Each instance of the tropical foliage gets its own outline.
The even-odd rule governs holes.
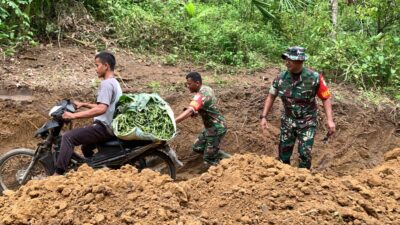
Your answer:
[[[96,19],[107,23],[111,27],[105,35],[119,45],[139,52],[163,54],[167,64],[173,64],[182,59],[204,64],[209,68],[214,68],[220,65],[248,68],[254,70],[265,68],[267,64],[279,62],[280,53],[287,47],[293,45],[305,46],[310,57],[309,65],[324,72],[328,78],[352,83],[364,89],[384,91],[394,97],[400,99],[400,24],[400,0],[339,1],[336,27],[332,23],[332,9],[329,0],[149,0],[66,0],[60,1],[38,0],[0,0],[0,47],[3,54],[11,53],[23,44],[45,37],[51,40],[56,34],[59,38],[62,30],[58,28],[58,10],[57,4],[67,4],[72,1],[81,3]]]

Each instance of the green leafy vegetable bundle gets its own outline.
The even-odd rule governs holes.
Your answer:
[[[158,94],[152,94],[141,93],[139,94],[126,94],[121,96],[118,102],[116,110],[116,116],[112,123],[114,134],[119,138],[125,140],[168,140],[173,138],[176,132],[176,126],[172,109],[170,107]]]

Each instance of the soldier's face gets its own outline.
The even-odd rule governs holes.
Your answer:
[[[296,73],[300,72],[303,68],[303,62],[301,61],[289,60],[291,59],[285,59],[285,64],[289,72],[290,71],[292,73]]]
[[[186,86],[192,94],[193,93],[198,92],[200,88],[201,84],[199,81],[193,81],[190,77],[188,80],[187,78]]]

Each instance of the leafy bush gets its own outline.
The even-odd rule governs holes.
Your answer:
[[[242,8],[237,8],[238,4],[206,4],[197,2],[169,1],[165,2],[157,1],[143,1],[134,4],[127,1],[121,1],[109,6],[104,14],[109,14],[108,19],[115,27],[117,41],[123,46],[142,51],[149,51],[156,52],[161,51],[187,59],[207,64],[212,61],[217,63],[234,66],[245,66],[258,69],[265,65],[266,57],[276,56],[280,47],[279,42],[273,33],[272,27],[267,24],[261,23],[257,20],[243,21]]]
[[[342,5],[343,8],[340,22],[341,26],[338,28],[336,37],[332,37],[333,31],[330,20],[330,9],[327,1],[316,3],[300,13],[283,15],[284,22],[283,27],[285,35],[291,45],[302,45],[306,47],[308,53],[311,57],[308,63],[313,67],[324,72],[329,78],[333,78],[338,81],[342,80],[359,86],[366,90],[371,89],[384,91],[399,99],[400,95],[400,77],[399,72],[400,58],[399,37],[392,34],[398,32],[394,29],[390,29],[385,33],[377,32],[374,18],[366,17],[367,14],[371,16],[373,12],[379,11],[376,7],[382,6],[382,2],[376,1],[370,1],[376,4],[375,10],[368,9],[361,5],[351,6]]]
[[[32,41],[32,36],[33,34],[30,29],[30,20],[28,14],[23,11],[24,7],[25,7],[31,2],[28,0],[2,0],[0,3],[0,53],[7,54],[12,54],[18,46],[22,44],[27,41]]]
[[[399,37],[395,38],[391,36],[378,35],[373,37],[364,37],[361,35],[356,36],[342,35],[344,36],[339,36],[337,40],[332,42],[331,46],[325,46],[316,56],[312,58],[313,62],[320,67],[328,71],[333,72],[340,76],[343,76],[343,79],[347,81],[351,81],[365,88],[372,86],[374,87],[391,85],[392,84],[398,84],[399,78],[397,75],[399,68],[394,66],[400,62],[399,56],[400,52],[399,48],[396,48],[396,43],[399,44]]]

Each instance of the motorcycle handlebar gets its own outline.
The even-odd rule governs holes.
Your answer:
[[[76,110],[72,102],[68,99],[63,99],[60,103],[53,107],[50,111],[49,115],[57,120],[61,120],[68,121],[61,118],[65,111],[74,113]]]

